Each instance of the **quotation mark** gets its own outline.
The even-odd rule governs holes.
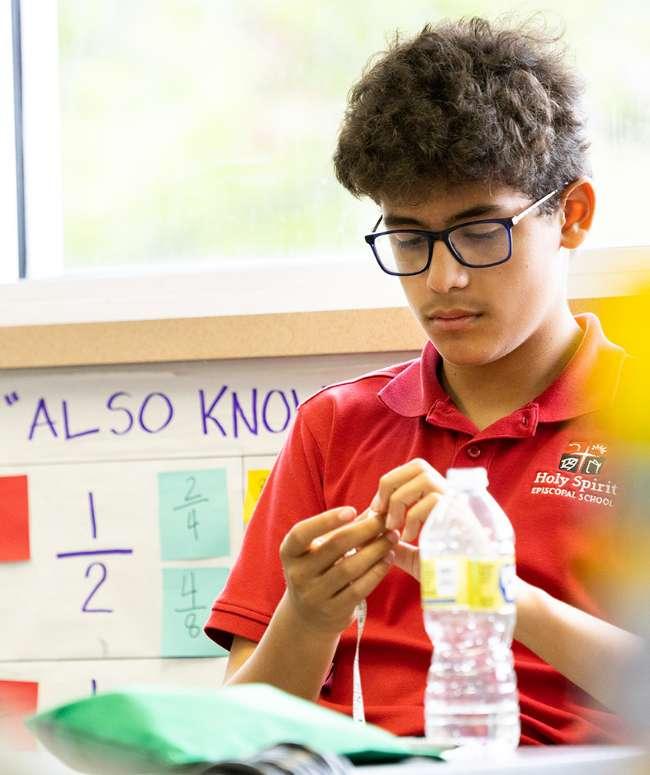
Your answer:
[[[18,395],[15,391],[10,394],[5,394],[4,398],[7,405],[10,406],[19,400],[19,396]]]

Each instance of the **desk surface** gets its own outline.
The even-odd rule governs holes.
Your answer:
[[[437,772],[445,775],[467,773],[494,775],[499,772],[513,775],[550,772],[554,775],[648,775],[650,771],[650,762],[639,748],[610,746],[521,747],[509,757],[496,761],[458,759],[454,759],[453,752],[447,753],[447,761],[441,762],[415,758],[398,765],[386,765],[379,767],[364,766],[356,768],[354,772],[378,775],[418,775],[422,773],[431,774]]]
[[[487,762],[483,760],[472,762],[467,760],[442,762],[420,758],[411,759],[401,764],[356,767],[354,773],[371,775],[413,775],[439,773],[443,775],[466,773],[485,774],[504,773],[511,775],[551,772],[555,775],[647,775],[650,771],[650,761],[639,748],[604,746],[568,746],[562,747],[524,748],[519,750],[506,760]],[[0,772],[4,775],[71,775],[78,771],[70,769],[46,752],[0,754]]]

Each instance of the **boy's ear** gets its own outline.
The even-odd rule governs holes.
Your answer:
[[[595,192],[591,181],[585,176],[567,185],[562,195],[561,216],[561,246],[570,249],[575,249],[583,242],[591,226],[595,207]]]

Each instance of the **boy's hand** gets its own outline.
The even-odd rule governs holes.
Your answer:
[[[420,576],[419,549],[408,542],[416,538],[424,522],[446,487],[446,480],[439,472],[423,459],[416,458],[390,471],[381,477],[377,493],[374,498],[368,511],[370,515],[377,514],[384,515],[387,530],[398,529],[402,538],[394,548],[395,556],[394,564],[418,580]]]
[[[403,541],[412,541],[417,537],[424,522],[446,488],[446,479],[425,460],[417,458],[388,472],[380,478],[378,491],[370,505],[370,510],[385,516],[386,530],[400,530]]]
[[[419,550],[417,546],[401,541],[399,541],[394,550],[395,554],[394,565],[412,576],[418,581],[420,580],[420,565]]]
[[[398,531],[385,531],[384,519],[378,515],[364,513],[355,520],[356,512],[351,506],[327,511],[297,523],[284,538],[280,548],[280,554],[286,581],[289,600],[305,626],[319,633],[330,635],[339,634],[352,623],[356,605],[367,597],[386,575],[394,558],[394,548],[399,538]]]

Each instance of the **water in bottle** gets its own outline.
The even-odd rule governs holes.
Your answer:
[[[514,594],[516,579],[514,556],[514,532],[507,516],[487,490],[487,471],[483,468],[460,468],[447,471],[448,488],[422,527],[419,543],[424,624],[433,645],[433,655],[425,692],[425,734],[432,741],[478,751],[487,749],[512,750],[517,746],[520,734],[519,707],[511,646],[516,614]]]

